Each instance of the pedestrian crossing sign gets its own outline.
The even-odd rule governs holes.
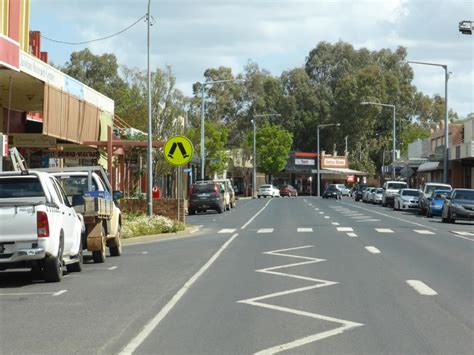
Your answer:
[[[186,164],[191,161],[194,153],[193,143],[185,136],[173,136],[165,142],[164,150],[164,154],[165,158],[169,163],[173,165],[180,166]]]

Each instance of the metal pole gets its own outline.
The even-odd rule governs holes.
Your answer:
[[[348,136],[345,136],[345,153],[349,152],[348,151]]]
[[[177,217],[178,223],[180,220],[180,205],[181,189],[181,176],[182,178],[181,166],[178,166],[177,169]]]
[[[396,176],[395,170],[396,150],[396,109],[394,104],[393,107],[393,143],[392,147],[393,151],[392,156],[392,179],[395,180]]]
[[[201,138],[200,142],[201,146],[200,152],[201,150],[201,180],[204,180],[205,166],[205,146],[204,148],[205,143],[205,139],[204,134],[205,130],[204,123],[204,89],[205,85],[203,82],[201,89],[201,96],[202,100],[201,107]]]
[[[448,171],[449,158],[448,153],[449,155],[449,133],[448,110],[448,84],[449,74],[447,65],[444,65],[443,67],[445,71],[445,147],[443,157],[443,182],[447,185],[449,182]]]
[[[150,27],[151,13],[150,15],[151,0],[148,0],[147,23],[147,88],[148,110],[148,132],[147,161],[147,195],[148,215],[151,216],[153,215],[153,201],[152,196],[153,180],[152,157],[152,127],[151,104],[151,84],[150,61]]]
[[[256,198],[257,193],[256,190],[256,168],[257,164],[256,159],[257,161],[256,150],[256,126],[255,117],[253,121],[252,119],[253,125],[253,171],[253,190],[252,188],[253,195],[252,193],[253,198]]]
[[[317,197],[320,197],[320,153],[319,136],[319,129],[320,127],[318,125],[317,130]]]

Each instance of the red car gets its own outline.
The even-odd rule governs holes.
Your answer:
[[[280,188],[280,196],[282,197],[286,196],[290,197],[293,196],[297,197],[298,195],[298,193],[296,189],[291,185],[282,185]]]

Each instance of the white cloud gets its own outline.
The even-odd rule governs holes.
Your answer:
[[[204,69],[223,65],[231,67],[234,72],[239,72],[249,59],[255,60],[260,66],[278,75],[284,70],[303,65],[308,52],[320,41],[334,42],[341,40],[351,43],[357,48],[364,46],[373,50],[384,48],[394,49],[401,45],[407,47],[410,59],[446,63],[455,74],[450,81],[450,107],[464,115],[474,110],[472,92],[474,48],[472,37],[459,34],[457,27],[459,20],[474,18],[473,3],[469,0],[364,0],[190,0],[152,0],[152,14],[157,22],[152,28],[152,66],[172,65],[178,80],[178,85],[187,94],[191,93],[191,83],[202,80]],[[78,41],[102,36],[118,31],[146,13],[147,0],[96,1],[88,0],[77,2],[50,0],[32,0],[32,29],[40,30],[51,37]],[[142,22],[121,36],[91,45],[93,52],[115,52],[121,64],[146,68],[146,24]],[[431,95],[445,92],[442,72],[440,85],[437,80],[438,75],[433,68],[414,67],[416,85],[425,93]],[[43,40],[43,50],[50,51],[50,58],[58,64],[67,60],[70,52],[83,48],[53,45]]]

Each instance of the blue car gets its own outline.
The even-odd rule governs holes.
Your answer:
[[[429,201],[429,205],[427,209],[427,214],[425,215],[429,218],[435,216],[441,216],[446,195],[451,191],[449,190],[434,190],[431,195],[428,199]]]

